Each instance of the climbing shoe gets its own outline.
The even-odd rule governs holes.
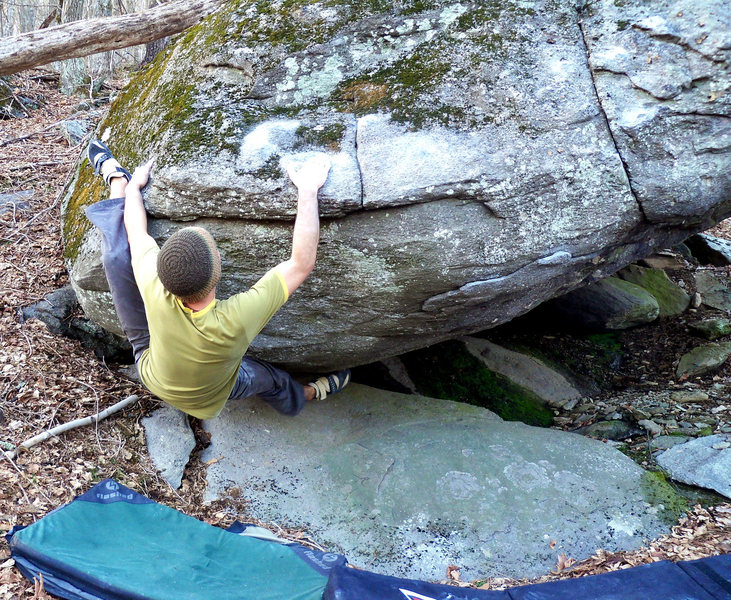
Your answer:
[[[114,157],[110,149],[99,140],[93,139],[90,143],[88,149],[88,157],[90,162],[94,169],[94,173],[100,175],[108,186],[112,178],[117,177],[124,177],[128,182],[131,178],[131,174],[125,169],[120,164]]]
[[[351,378],[351,371],[348,369],[319,378],[315,381],[309,384],[314,388],[316,393],[315,400],[323,400],[329,395],[337,393],[347,386]]]

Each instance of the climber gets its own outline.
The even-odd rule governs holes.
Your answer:
[[[86,215],[102,232],[102,260],[116,310],[125,333],[131,344],[141,380],[147,388],[161,399],[196,418],[207,419],[219,414],[227,400],[258,396],[282,414],[297,415],[307,401],[324,399],[327,395],[339,392],[350,382],[350,371],[346,370],[322,377],[304,386],[285,372],[263,361],[244,355],[252,340],[311,272],[314,267],[319,237],[318,191],[327,179],[331,163],[324,157],[307,160],[301,167],[289,166],[286,170],[298,190],[298,208],[294,226],[291,257],[270,270],[250,289],[224,300],[217,300],[215,294],[221,271],[221,258],[215,242],[208,231],[200,227],[187,227],[177,230],[160,248],[147,231],[147,217],[141,192],[148,182],[152,161],[140,166],[131,174],[115,159],[108,147],[94,139],[87,150],[90,163],[110,188],[110,197],[87,208]]]

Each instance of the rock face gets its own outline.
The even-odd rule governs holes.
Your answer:
[[[693,485],[710,488],[731,499],[731,435],[725,434],[720,434],[696,439],[683,444],[674,446],[661,454],[657,458],[659,465],[668,472],[673,479]]]
[[[387,2],[276,0],[264,4],[240,0],[229,3],[169,47],[121,93],[100,130],[123,163],[132,166],[153,155],[158,161],[146,197],[152,233],[160,242],[186,221],[209,227],[219,242],[225,265],[221,297],[248,288],[267,268],[288,257],[296,195],[280,165],[312,152],[325,152],[335,165],[321,194],[322,240],[316,272],[256,340],[252,352],[283,365],[317,369],[364,363],[505,322],[543,301],[609,275],[634,260],[675,243],[731,214],[729,187],[729,83],[725,68],[730,43],[724,0],[596,3],[585,9],[555,0],[457,2],[444,0]],[[83,158],[63,200],[63,227],[69,271],[86,314],[111,329],[117,327],[99,262],[99,238],[82,215],[84,206],[101,198],[105,191]]]
[[[228,403],[220,417],[204,423],[212,442],[202,455],[203,461],[224,456],[208,468],[207,499],[224,495],[227,487],[238,486],[249,503],[250,515],[265,522],[306,526],[315,540],[329,551],[342,551],[352,564],[386,574],[433,580],[440,579],[450,563],[459,565],[466,580],[492,575],[520,577],[544,573],[555,566],[559,551],[580,560],[602,547],[608,550],[635,548],[668,529],[660,517],[673,492],[667,484],[655,482],[630,459],[609,445],[576,434],[506,422],[489,411],[469,405],[383,391],[355,384],[325,402],[309,404],[296,419],[281,416],[257,399]]]

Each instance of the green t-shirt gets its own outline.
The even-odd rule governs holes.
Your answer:
[[[151,239],[133,264],[134,273],[145,307],[150,334],[150,346],[142,355],[138,363],[140,377],[145,386],[158,397],[194,417],[206,419],[218,416],[235,385],[241,360],[250,343],[288,298],[288,290],[282,274],[276,270],[270,270],[251,289],[222,301],[214,300],[202,310],[194,311],[184,306],[179,299],[166,290],[158,278],[156,265],[159,246]]]

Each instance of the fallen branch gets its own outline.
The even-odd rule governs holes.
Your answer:
[[[21,141],[23,141],[35,136],[42,135],[48,133],[53,133],[58,134],[54,131],[50,131],[58,125],[64,121],[57,121],[46,127],[44,129],[27,134],[0,142],[0,147],[4,146]]]
[[[150,42],[185,30],[216,9],[222,0],[194,0],[161,4],[149,10],[115,17],[106,17],[77,21],[0,39],[0,75],[8,75],[22,70],[60,60],[80,57]]]
[[[96,414],[71,421],[57,426],[47,431],[37,435],[23,442],[13,451],[4,453],[10,458],[13,459],[22,451],[28,450],[32,447],[60,434],[83,426],[96,423],[121,410],[132,404],[138,400],[138,396],[131,395],[123,400],[111,406]]]

